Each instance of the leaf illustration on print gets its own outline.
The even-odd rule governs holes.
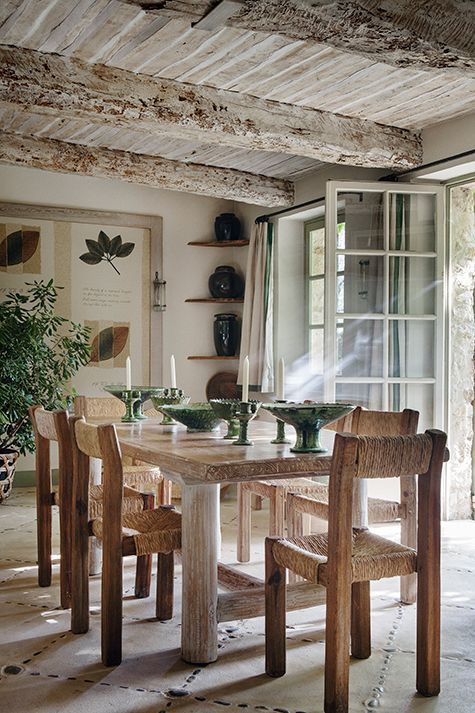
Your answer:
[[[0,244],[0,266],[4,267],[26,263],[35,253],[38,246],[40,235],[39,231],[33,230],[22,230],[20,229],[6,236]]]
[[[90,239],[85,240],[88,252],[81,255],[79,259],[89,265],[96,265],[103,261],[108,262],[115,271],[120,275],[120,273],[113,263],[113,259],[122,258],[129,256],[135,248],[135,244],[130,242],[122,243],[122,237],[118,235],[111,239],[102,229],[99,233],[97,241]]]
[[[126,345],[129,333],[129,327],[114,327],[110,326],[100,331],[94,338],[91,347],[90,363],[96,363],[117,357],[122,351]]]

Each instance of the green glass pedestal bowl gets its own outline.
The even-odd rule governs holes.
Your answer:
[[[159,393],[162,389],[162,387],[141,386],[132,385],[132,391],[136,391],[140,393],[140,397],[135,402],[133,406],[133,417],[138,420],[144,420],[148,418],[142,412],[143,403],[151,398],[154,394]],[[126,391],[126,385],[117,385],[107,385],[103,387],[104,390],[112,395],[125,402],[125,400],[122,396]]]
[[[184,395],[183,391],[181,389],[175,388],[162,387],[159,392],[151,396],[151,398],[154,408],[163,415],[163,419],[160,425],[173,425],[177,422],[163,410],[163,407],[175,405],[184,405],[189,403],[190,397]]]
[[[223,437],[226,439],[233,439],[238,437],[239,433],[239,421],[235,414],[240,408],[241,401],[238,399],[209,399],[209,403],[217,415],[228,424],[227,434]],[[250,403],[258,403],[257,401],[253,401]]]
[[[275,403],[263,404],[262,408],[270,412],[277,418],[291,425],[295,428],[297,436],[296,443],[290,450],[297,453],[304,453],[327,452],[320,442],[320,429],[330,423],[351,412],[355,408],[353,404],[341,403],[329,403],[303,402],[295,403],[289,402],[287,403]]]
[[[176,405],[161,406],[160,410],[165,414],[186,426],[188,432],[210,432],[217,429],[222,419],[215,412],[208,402],[195,402],[195,403]]]

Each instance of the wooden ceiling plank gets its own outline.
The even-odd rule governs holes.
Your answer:
[[[230,170],[179,162],[121,151],[79,145],[48,139],[40,139],[1,132],[0,137],[0,163],[37,168],[49,171],[118,180],[155,188],[180,191],[230,200],[240,201],[268,207],[293,205],[294,191],[292,182]]]
[[[0,47],[0,101],[38,113],[59,115],[64,118],[88,120],[95,124],[141,130],[153,134],[167,134],[180,138],[222,145],[300,155],[326,162],[373,167],[408,168],[420,164],[422,150],[419,136],[404,130],[325,112],[268,101],[227,91],[178,83],[170,80],[149,78],[102,65],[88,65],[80,61],[18,48]]]
[[[341,50],[379,61],[383,55],[386,63],[398,67],[412,67],[430,70],[475,74],[475,6],[465,0],[433,0],[429,2],[416,2],[409,0],[348,0],[344,2],[332,0],[236,0],[236,13],[224,20],[225,25],[327,44]],[[203,3],[163,0],[153,12],[185,17],[195,23],[203,17]],[[145,8],[154,6],[147,0],[120,0],[125,3]],[[210,2],[204,11],[204,15],[210,8]]]

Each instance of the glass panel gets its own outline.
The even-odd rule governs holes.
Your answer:
[[[384,263],[383,257],[351,255],[340,255],[337,262],[338,272],[342,271],[343,275],[337,275],[337,312],[358,313],[383,313],[383,285]]]
[[[423,432],[425,429],[437,426],[434,421],[434,398],[435,400],[434,387],[430,384],[414,384],[389,384],[389,406],[390,410],[401,410],[405,408],[410,408],[419,411],[420,415],[418,427],[418,432]]]
[[[390,204],[390,237],[389,244],[391,250],[400,250],[420,252],[434,252],[436,237],[436,195],[424,194],[390,194],[389,198]]]
[[[322,275],[324,272],[324,241],[325,233],[324,228],[309,231],[309,235],[310,267],[310,275]]]
[[[312,329],[310,333],[310,360],[311,370],[313,374],[323,374],[324,366],[324,333],[323,328],[319,329]]]
[[[379,384],[349,383],[336,383],[336,401],[350,403],[372,409],[382,410],[382,390],[383,386]]]
[[[349,319],[337,321],[337,374],[344,376],[373,377],[381,377],[383,373],[383,322],[374,320],[353,320]]]
[[[338,193],[337,244],[338,249],[384,249],[383,209],[383,194],[366,192],[350,193]]]
[[[435,314],[436,287],[437,283],[435,277],[435,258],[390,257],[389,265],[390,299],[389,311],[393,313],[406,314]]]
[[[324,320],[324,278],[319,279],[310,280],[310,318],[311,324],[323,324]]]
[[[435,325],[434,321],[390,320],[389,325],[389,377],[433,378],[435,374]]]

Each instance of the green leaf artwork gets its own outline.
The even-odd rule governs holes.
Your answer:
[[[113,263],[116,258],[124,258],[130,255],[135,248],[135,244],[131,242],[127,242],[123,243],[120,234],[111,239],[102,229],[99,233],[97,241],[90,239],[85,240],[88,251],[81,255],[79,259],[89,265],[96,265],[103,261],[108,262],[115,271],[120,275],[119,271]]]

